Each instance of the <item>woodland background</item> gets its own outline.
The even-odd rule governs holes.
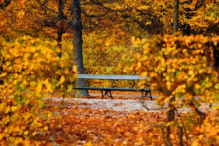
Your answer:
[[[218,115],[219,87],[219,4],[218,0],[136,0],[23,0],[0,0],[0,91],[0,141],[2,145],[53,145],[57,144],[68,145],[166,145],[219,145],[219,119]],[[74,108],[65,108],[62,103],[55,106],[51,103],[45,102],[42,97],[60,96],[64,98],[72,98],[76,93],[71,89],[78,73],[101,74],[140,74],[151,78],[131,86],[142,87],[148,82],[152,91],[159,95],[156,103],[160,105],[169,104],[168,111],[164,113],[149,113],[141,111],[130,113],[124,113],[101,109],[97,110]],[[180,114],[177,109],[179,103],[184,107],[190,108],[192,112]],[[93,86],[106,86],[111,83],[92,82],[85,83]],[[209,104],[209,109],[205,111],[198,110],[201,103]],[[81,79],[77,84],[84,86],[85,82]],[[86,96],[88,92],[81,92],[79,96]],[[131,83],[116,83],[127,86]]]

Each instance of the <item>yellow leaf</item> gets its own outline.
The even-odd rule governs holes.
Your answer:
[[[106,43],[107,48],[110,44],[110,42],[108,40]]]
[[[11,109],[13,112],[17,110],[19,108],[16,106],[12,106]]]
[[[174,139],[176,137],[172,134],[170,134],[171,139]]]
[[[129,117],[133,118],[136,117],[132,114],[130,114]]]
[[[195,84],[195,89],[199,89],[200,87],[200,85],[199,84]]]
[[[62,75],[60,79],[59,85],[60,84],[64,83],[65,79],[65,76]]]
[[[28,131],[26,131],[25,130],[24,135],[28,135]]]
[[[166,76],[165,79],[168,81],[170,78],[170,76]]]
[[[0,134],[0,140],[2,140],[3,136],[4,138],[3,134]]]
[[[93,143],[89,142],[84,145],[86,146],[92,146],[92,144]]]
[[[42,88],[42,84],[38,84],[37,89],[36,87],[36,91],[37,93],[41,92]]]
[[[48,86],[49,84],[49,80],[47,78],[45,81],[45,85]]]
[[[75,72],[77,72],[77,67],[75,66],[73,66],[73,72],[77,73]]]
[[[143,72],[142,74],[141,72],[141,78],[145,79],[147,76],[148,75],[147,72]]]
[[[193,70],[189,70],[189,75],[195,74],[194,73],[194,71]]]
[[[48,131],[48,126],[45,126],[44,129],[46,131]]]
[[[37,133],[35,132],[31,135],[35,136]]]
[[[139,62],[137,63],[138,67],[141,67],[143,65],[141,64],[143,63]]]

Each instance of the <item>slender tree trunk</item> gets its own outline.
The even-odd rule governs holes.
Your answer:
[[[182,126],[178,126],[178,130],[179,144],[181,146],[183,146],[183,127]]]
[[[58,51],[61,51],[57,53],[57,57],[61,58],[61,54],[62,46],[61,42],[62,42],[63,29],[61,28],[59,28],[57,35],[57,39],[58,47],[60,50]]]
[[[172,104],[173,101],[175,101],[175,97],[173,96],[169,102],[169,110],[167,112],[167,123],[174,121],[175,117],[175,109],[173,105]],[[169,126],[167,126],[166,131],[166,145],[168,146],[172,146],[171,140],[170,137],[171,131],[171,127]]]
[[[57,34],[57,40],[59,51],[58,53],[57,51],[57,57],[61,58],[61,54],[62,46],[61,42],[62,42],[63,29],[61,28],[59,28]],[[61,68],[59,64],[57,64],[57,70],[58,72]],[[57,75],[57,79],[59,82],[60,78],[60,75]]]
[[[173,32],[174,36],[175,34],[178,30],[178,26],[179,14],[179,0],[174,0],[174,17],[173,28]]]
[[[175,35],[178,29],[178,25],[179,13],[179,0],[174,0],[174,14],[173,29],[173,35]],[[167,123],[172,122],[170,121],[174,121],[175,117],[175,108],[172,104],[175,100],[175,96],[173,96],[169,102],[169,111],[167,113]],[[169,126],[167,126],[166,133],[166,141],[167,141],[166,145],[168,146],[172,146],[171,139],[170,141],[171,127]],[[179,129],[180,130],[181,130],[181,128]],[[181,131],[179,131],[181,132],[183,131]]]
[[[219,46],[219,43],[215,48],[214,46],[214,57],[215,63],[214,64],[215,70],[219,72],[219,49],[217,49],[218,47],[217,46]]]
[[[82,37],[82,30],[81,15],[80,0],[72,0],[72,6],[71,13],[73,18],[72,22],[73,28],[73,45],[74,59],[75,65],[79,74],[83,74],[84,72],[83,60],[82,45],[83,42]],[[77,86],[79,86],[81,87],[85,86],[85,80],[83,79],[78,79],[77,82]],[[76,95],[79,96],[88,96],[88,91],[86,90],[80,90],[80,93]]]
[[[62,23],[61,21],[61,26],[59,26],[57,34],[57,40],[59,51],[57,54],[57,57],[61,58],[61,54],[62,46],[61,41],[62,43],[62,36],[64,32],[63,31],[63,22],[61,19]],[[59,0],[58,3],[59,12],[58,17],[64,16],[63,15],[64,4],[63,0]],[[61,68],[59,64],[57,64],[57,70],[60,70]],[[57,75],[57,79],[59,82],[60,78],[60,75]]]
[[[171,139],[170,140],[170,135],[171,131],[170,126],[167,126],[166,131],[166,146],[172,146]],[[167,114],[167,122],[170,122],[171,120],[170,116],[171,117],[170,115],[170,111],[168,111]]]
[[[179,16],[179,0],[174,0],[174,16],[173,31],[173,35],[175,35],[178,30],[178,26]],[[179,144],[181,146],[183,146],[183,130],[182,126],[178,126],[178,130]],[[174,111],[173,112],[174,114]]]

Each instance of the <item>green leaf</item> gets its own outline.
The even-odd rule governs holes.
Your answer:
[[[195,89],[195,94],[199,94],[199,89]]]
[[[113,67],[108,67],[106,70],[107,73],[112,73],[113,69]]]
[[[45,108],[45,103],[42,101],[39,102],[39,107],[41,108]]]
[[[18,91],[21,91],[22,90],[21,83],[22,85],[22,81],[20,81],[17,83],[17,87]]]
[[[219,89],[219,83],[214,86],[216,87],[214,88]]]

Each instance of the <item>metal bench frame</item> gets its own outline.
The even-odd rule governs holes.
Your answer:
[[[142,100],[146,97],[150,98],[152,100],[151,90],[150,89],[146,89],[130,88],[121,88],[113,87],[114,80],[139,80],[147,78],[141,78],[141,76],[137,75],[105,75],[87,74],[78,74],[78,78],[83,79],[97,79],[108,80],[112,80],[111,87],[73,87],[74,89],[79,90],[100,90],[101,92],[101,97],[103,100],[104,96],[108,96],[111,97],[112,100],[113,98],[111,91],[140,91],[142,96]],[[105,90],[105,94],[104,92]]]

